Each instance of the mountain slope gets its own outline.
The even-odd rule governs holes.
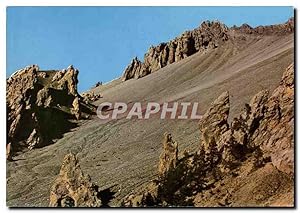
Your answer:
[[[164,132],[171,132],[181,151],[185,150],[192,151],[199,147],[199,137],[198,120],[162,120],[153,118],[148,120],[129,120],[123,119],[104,122],[95,117],[91,121],[86,121],[79,127],[66,134],[54,144],[21,154],[15,157],[13,162],[7,162],[7,206],[48,206],[49,200],[49,190],[57,175],[63,158],[70,150],[77,153],[80,160],[81,169],[91,176],[92,181],[104,189],[108,188],[115,195],[110,201],[109,205],[118,206],[123,198],[139,187],[145,186],[151,180],[157,176],[157,165],[161,149],[161,142]],[[93,104],[98,104],[106,101],[127,103],[156,101],[160,103],[169,101],[192,102],[199,102],[200,113],[204,113],[212,102],[224,91],[229,91],[230,97],[230,120],[237,115],[254,94],[263,89],[273,90],[278,86],[283,72],[288,65],[294,61],[294,33],[287,33],[280,35],[273,33],[266,35],[231,31],[231,39],[216,48],[194,54],[181,60],[168,65],[150,74],[138,79],[132,79],[121,82],[120,78],[107,85],[103,85],[89,91],[104,97]]]

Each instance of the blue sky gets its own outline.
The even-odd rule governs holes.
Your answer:
[[[172,39],[183,32],[197,27],[204,20],[218,20],[229,26],[247,23],[253,26],[282,23],[293,16],[293,7],[288,7],[7,7],[7,68],[6,75],[8,76],[16,70],[31,64],[38,64],[42,70],[55,69],[62,69],[72,64],[79,69],[79,92],[85,91],[98,81],[106,82],[120,76],[133,57],[138,56],[141,60],[151,44],[155,45]]]

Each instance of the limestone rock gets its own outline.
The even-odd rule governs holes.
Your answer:
[[[217,21],[209,22],[211,21],[205,21],[197,28],[193,30],[184,32],[183,34],[166,43],[161,43],[155,47],[151,46],[145,55],[143,62],[135,57],[123,72],[122,80],[125,81],[129,79],[137,79],[154,72],[168,65],[181,60],[198,52],[204,52],[211,49],[217,48],[225,42],[233,38],[235,33],[263,35],[286,35],[294,32],[294,20],[292,17],[287,23],[267,26],[260,26],[253,28],[247,24],[243,24],[242,26],[238,27],[235,26],[229,29],[227,26]]]
[[[96,94],[93,92],[89,92],[87,93],[83,93],[82,96],[83,100],[85,103],[89,103],[94,102],[100,99],[101,98],[102,98],[101,94]]]
[[[244,110],[239,117],[234,118],[229,128],[227,121],[229,113],[229,98],[228,93],[223,93],[212,105],[200,121],[201,145],[206,153],[211,158],[210,161],[216,162],[219,160],[227,162],[233,162],[240,157],[238,153],[242,153],[247,150],[249,151],[257,148],[261,149],[266,157],[270,156],[275,167],[278,169],[287,173],[293,173],[293,167],[294,163],[293,154],[294,144],[293,139],[294,125],[294,68],[291,64],[284,73],[279,87],[275,89],[270,98],[268,97],[269,92],[265,90],[259,92],[252,98],[249,104],[246,104]],[[215,155],[217,159],[212,159]]]
[[[163,141],[163,151],[160,156],[159,161],[158,172],[160,176],[164,176],[167,172],[175,168],[178,160],[178,145],[177,143],[173,141],[171,134],[169,134],[165,133]]]
[[[12,160],[12,148],[11,143],[8,143],[6,146],[6,160],[10,160],[8,161]]]
[[[71,65],[67,68],[67,70],[60,71],[55,74],[52,79],[52,87],[55,87],[59,89],[65,89],[69,92],[67,93],[75,96],[78,94],[77,92],[78,74],[80,72]]]
[[[135,78],[135,79],[143,77],[158,70],[159,69],[164,67],[169,64],[179,61],[197,52],[201,52],[207,49],[212,49],[218,47],[219,44],[228,40],[228,28],[224,25],[218,22],[211,22],[207,21],[202,23],[199,27],[191,31],[187,31],[180,36],[166,43],[162,43],[157,46],[151,46],[145,55],[143,63],[137,58],[135,57],[125,70],[123,74],[122,79],[124,81]]]
[[[31,133],[26,142],[28,144],[28,148],[31,149],[35,148],[33,147],[39,147],[37,146],[41,145],[42,141],[42,137],[39,131],[38,133],[38,130],[34,129],[33,129],[32,133]]]
[[[142,76],[147,74],[146,72],[146,68],[145,71],[142,63],[136,56],[132,61],[127,67],[124,72],[124,74],[122,78],[123,81],[125,81],[132,78],[138,79],[136,78],[142,77]]]
[[[200,133],[201,139],[200,144],[204,149],[205,153],[209,153],[214,145],[214,142],[218,150],[220,150],[224,144],[221,143],[222,140],[220,140],[223,134],[229,130],[229,126],[227,121],[228,119],[230,106],[229,101],[229,94],[228,92],[224,92],[213,102],[211,106],[203,116],[199,123]]]
[[[264,115],[260,122],[258,127],[255,131],[252,137],[253,145],[260,146],[263,151],[271,156],[272,162],[276,168],[280,170],[289,174],[294,172],[294,153],[293,155],[294,147],[294,66],[293,64],[288,67],[284,73],[281,81],[279,87],[276,88],[266,103],[265,108]]]
[[[34,103],[35,97],[34,95],[38,89],[37,69],[35,65],[29,66],[23,69],[18,71],[11,76],[7,81],[6,94],[7,117],[8,139],[9,143],[13,143],[15,139],[19,138],[22,131],[24,127],[23,120],[26,116],[26,112],[30,109],[31,104]]]
[[[124,206],[184,206],[197,204],[198,205],[223,206],[239,206],[241,193],[253,194],[252,186],[254,182],[257,191],[263,190],[264,201],[255,198],[261,194],[255,194],[254,199],[257,205],[262,205],[271,195],[275,197],[282,192],[276,192],[278,186],[273,186],[275,181],[283,188],[288,184],[288,188],[284,193],[289,197],[283,202],[291,205],[292,201],[292,192],[294,164],[294,66],[292,63],[284,73],[280,84],[268,98],[269,93],[265,90],[261,91],[254,96],[239,117],[233,119],[232,125],[228,125],[228,118],[230,105],[228,91],[221,94],[211,105],[200,121],[200,150],[192,154],[185,153],[180,160],[177,156],[178,150],[170,135],[166,134],[163,142],[164,148],[159,160],[159,177],[142,190],[127,197],[124,202]],[[260,175],[265,173],[268,177],[260,179]],[[268,171],[271,168],[272,172],[270,181]],[[229,200],[236,196],[235,204]],[[245,190],[240,191],[240,186],[245,186]],[[228,189],[232,190],[229,194]],[[243,196],[247,200],[247,196]]]
[[[40,90],[37,94],[37,98],[36,102],[37,106],[51,107],[49,106],[51,106],[53,102],[53,98],[50,93],[50,89],[48,87],[44,87],[44,88]]]
[[[81,108],[87,108],[83,111],[87,113],[93,114],[93,106],[88,103],[83,105],[80,96],[77,91],[78,75],[78,70],[71,66],[66,70],[58,71],[53,70],[47,71],[40,71],[38,65],[32,65],[17,71],[7,79],[6,96],[7,118],[7,130],[8,142],[13,146],[15,151],[30,148],[40,147],[50,143],[64,131],[69,128],[68,118],[72,111],[78,120],[81,115]],[[48,130],[49,126],[54,127],[50,133]]]
[[[244,111],[239,118],[235,118],[231,126],[235,140],[251,149],[258,147],[263,151],[265,156],[270,156],[275,167],[281,171],[288,173],[293,173],[294,157],[293,153],[294,147],[294,66],[292,63],[284,73],[280,84],[271,95],[271,97],[268,97],[268,91],[263,90],[255,95],[251,100],[249,105],[247,104]]]
[[[233,132],[233,135],[235,139],[239,144],[248,146],[250,142],[250,137],[254,132],[261,119],[263,118],[265,109],[265,104],[268,99],[268,95],[269,93],[267,90],[263,90],[258,93],[251,99],[250,104],[246,104],[244,110],[239,117],[233,119],[233,121],[231,124],[231,128]]]
[[[72,107],[72,112],[78,121],[81,117],[81,112],[79,98],[77,97],[75,97],[72,104],[73,108]]]
[[[47,78],[48,76],[47,72],[38,72],[38,77],[43,78]]]
[[[50,196],[50,201],[49,206],[52,207],[101,207],[101,200],[97,197],[98,193],[97,188],[91,181],[90,177],[84,174],[81,169],[76,156],[70,153],[65,156],[62,164],[60,172],[51,189]]]
[[[289,34],[294,32],[294,18],[290,18],[286,23],[282,24],[273,25],[265,26],[260,26],[253,28],[247,24],[244,24],[239,27],[235,26],[230,29],[234,31],[247,34],[251,34],[268,35],[275,35],[273,34],[280,35],[284,35]]]
[[[149,184],[148,184],[146,188],[139,194],[132,194],[126,197],[123,201],[123,202],[122,206],[127,207],[143,207],[152,206],[156,205],[159,193],[159,185],[153,181]]]

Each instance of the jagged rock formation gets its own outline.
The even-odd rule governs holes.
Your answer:
[[[276,88],[269,99],[265,103],[261,103],[263,110],[259,115],[260,120],[253,124],[258,128],[251,129],[250,140],[252,146],[259,146],[265,154],[270,156],[273,164],[280,171],[290,174],[294,173],[294,157],[293,153],[294,149],[294,66],[292,63],[284,73],[281,81],[279,87]],[[252,103],[251,108],[251,112],[256,110]]]
[[[204,153],[206,162],[212,165],[218,164],[222,171],[222,172],[231,168],[231,166],[235,164],[236,159],[238,159],[242,153],[242,149],[236,141],[232,134],[228,121],[230,106],[229,97],[229,93],[226,91],[219,96],[211,105],[211,106],[207,111],[202,118],[199,123],[200,133],[200,148]]]
[[[81,169],[76,156],[70,153],[65,156],[63,161],[59,175],[51,188],[50,196],[50,200],[49,207],[101,207],[101,201],[98,197],[98,187],[92,183],[91,184],[91,179],[88,175],[84,175]]]
[[[94,102],[100,99],[101,98],[101,94],[96,94],[93,92],[87,92],[89,93],[84,93],[82,94],[83,100],[86,104]]]
[[[211,147],[214,144],[220,142],[221,137],[229,130],[229,126],[227,122],[227,121],[229,114],[230,105],[229,104],[229,92],[225,92],[219,96],[212,104],[212,105],[204,115],[201,120],[199,125],[200,129],[200,133],[202,138],[201,145],[201,147],[202,145],[205,152],[209,152]],[[215,144],[217,145],[219,151],[221,148],[222,144]]]
[[[172,40],[167,43],[162,43],[155,47],[152,46],[145,55],[143,63],[135,57],[125,70],[122,78],[124,82],[125,81],[132,78],[140,78],[153,72],[167,65],[181,60],[197,52],[206,50],[207,49],[215,48],[223,42],[228,40],[228,28],[223,24],[219,22],[215,22],[205,21],[197,28],[191,31],[187,31],[180,36]]]
[[[166,147],[164,147],[160,160],[159,169],[159,177],[151,182],[146,188],[125,198],[123,204],[125,206],[185,206],[189,205],[204,206],[243,206],[247,205],[264,206],[276,206],[280,203],[285,206],[293,206],[294,138],[294,65],[292,64],[286,70],[279,85],[268,98],[268,91],[264,90],[258,93],[251,99],[250,104],[246,104],[244,110],[239,117],[235,118],[232,123],[228,125],[229,105],[229,92],[224,92],[215,100],[202,118],[199,125],[201,135],[199,151],[193,154],[186,153],[183,158],[174,160],[174,154],[169,154],[170,158],[166,161],[162,156],[166,155]],[[166,135],[165,141],[169,141],[172,149],[170,153],[174,153],[174,146],[170,135]],[[163,162],[167,162],[167,169],[161,169]],[[249,195],[251,203],[247,203]],[[254,196],[255,192],[259,198]]]
[[[281,35],[289,34],[294,32],[294,18],[290,18],[286,23],[282,24],[273,25],[265,26],[259,26],[254,28],[247,24],[244,24],[239,27],[235,26],[234,26],[230,29],[232,30],[247,34],[268,35],[274,34]]]
[[[200,181],[202,181],[207,167],[204,162],[204,154],[203,152],[193,155],[186,153],[183,158],[179,159],[177,155],[178,151],[178,147],[177,143],[173,142],[172,138],[170,134],[165,134],[163,141],[163,150],[160,156],[158,171],[158,178],[150,182],[146,187],[146,188],[135,194],[131,194],[124,198],[121,206],[130,207],[163,206],[169,206],[174,205],[185,206],[192,201],[183,199],[187,194],[192,195],[196,190],[191,188],[203,187],[196,184]],[[172,158],[167,158],[166,156],[170,156]]]
[[[122,78],[123,82],[129,79],[138,79],[156,71],[168,65],[181,60],[197,52],[202,52],[208,49],[212,49],[216,48],[223,43],[231,39],[232,39],[233,32],[238,32],[243,34],[268,35],[283,35],[295,32],[294,31],[294,18],[290,18],[286,23],[282,24],[266,26],[260,26],[253,28],[247,24],[243,24],[242,26],[229,28],[225,25],[219,22],[215,22],[205,21],[197,28],[191,31],[187,31],[180,36],[166,43],[162,43],[155,47],[151,46],[147,53],[145,54],[143,63],[136,56],[131,62],[124,71]]]
[[[12,160],[12,156],[11,143],[8,143],[6,146],[6,159],[8,160]]]
[[[75,116],[78,121],[81,117],[81,115],[80,102],[78,97],[75,97],[72,103],[72,112]]]
[[[158,170],[160,176],[163,176],[171,170],[173,170],[176,166],[178,159],[178,144],[172,140],[172,138],[171,134],[169,134],[165,133],[163,143],[163,151],[160,156],[160,158]]]
[[[20,70],[14,73],[7,81],[6,94],[7,116],[7,133],[8,137],[7,144],[11,144],[12,150],[17,151],[21,150],[25,147],[30,149],[43,146],[49,143],[73,125],[69,121],[73,113],[77,120],[80,118],[81,108],[84,108],[86,113],[90,114],[93,113],[93,106],[85,104],[81,101],[81,98],[77,91],[77,82],[78,70],[73,68],[73,66],[69,66],[67,70],[57,71],[40,71],[38,65],[33,65]],[[49,127],[53,130],[51,132],[47,131]],[[14,153],[10,152],[10,156]]]

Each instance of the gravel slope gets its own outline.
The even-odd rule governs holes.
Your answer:
[[[99,185],[101,189],[109,188],[114,197],[108,200],[108,206],[118,206],[121,199],[131,191],[144,184],[155,177],[157,168],[156,167],[161,148],[161,141],[164,132],[170,132],[179,144],[180,154],[185,149],[192,151],[198,146],[199,136],[197,121],[193,120],[162,120],[154,118],[147,120],[129,120],[123,119],[104,123],[95,117],[91,120],[82,122],[80,126],[67,133],[54,144],[43,148],[30,151],[16,156],[15,161],[7,163],[7,206],[48,206],[50,188],[59,171],[64,155],[70,151],[78,153],[81,167],[83,171],[91,176],[93,182]],[[181,102],[188,101],[199,102],[200,112],[205,112],[209,104],[224,91],[228,90],[231,96],[231,118],[236,115],[255,93],[263,89],[273,90],[278,84],[284,70],[294,60],[294,40],[293,35],[283,36],[253,37],[249,36],[243,39],[237,35],[236,40],[227,42],[224,46],[202,53],[198,53],[183,60],[165,67],[158,71],[141,79],[122,82],[118,79],[113,81],[108,85],[99,86],[92,91],[100,94],[104,97],[95,103],[121,101],[129,103],[137,101],[145,102],[152,101],[164,102],[177,100]]]

